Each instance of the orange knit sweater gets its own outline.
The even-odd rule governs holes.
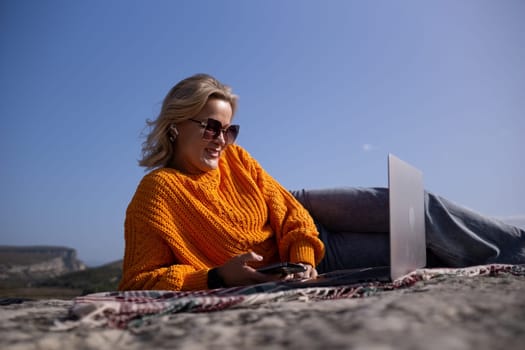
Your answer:
[[[198,175],[187,175],[173,169],[163,168],[151,172],[143,178],[126,212],[125,229],[126,243],[122,279],[119,286],[121,290],[143,289],[188,290],[206,289],[208,270],[223,264],[232,257],[251,251],[263,256],[264,261],[251,265],[257,267],[279,261],[302,262],[315,266],[323,257],[324,248],[312,219],[309,214],[293,196],[262,169],[260,165],[240,146],[230,145],[223,153],[217,169]]]

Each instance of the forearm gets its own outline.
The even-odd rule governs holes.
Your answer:
[[[155,234],[153,229],[149,227],[139,227],[139,229],[131,225],[131,219],[127,223],[126,247],[123,266],[123,275],[119,288],[122,290],[181,290],[202,289],[206,289],[206,282],[207,270],[202,265],[199,269],[192,264],[180,264],[175,257],[173,251],[159,235]],[[144,232],[151,232],[145,235]]]
[[[265,183],[265,199],[268,204],[270,224],[276,235],[281,259],[292,262],[300,262],[307,263],[313,266],[320,262],[324,254],[324,246],[318,237],[318,231],[312,218],[306,209],[283,187],[268,176]]]
[[[307,240],[303,240],[299,239],[290,245],[289,252],[289,261],[295,263],[303,263],[308,264],[312,266],[316,266],[316,262],[315,250],[314,246],[311,242]]]
[[[318,236],[318,232],[314,222],[310,215],[294,197],[287,191],[282,188],[282,204],[278,203],[273,204],[274,209],[271,215],[271,219],[277,235],[281,259],[285,259],[291,262],[301,262],[316,266],[320,261],[324,255],[324,246]]]
[[[125,271],[119,289],[124,290],[200,290],[208,288],[207,281],[208,273],[208,269],[195,270],[195,268],[189,265],[173,265],[169,267],[155,269],[147,271]]]

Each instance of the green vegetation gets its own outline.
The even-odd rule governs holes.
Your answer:
[[[0,245],[0,298],[29,298],[33,299],[48,298],[62,298],[69,299],[76,296],[98,292],[116,290],[122,274],[122,260],[117,261],[93,268],[84,269],[85,265],[80,261],[76,259],[76,251],[70,248],[57,246],[6,246]]]
[[[57,277],[38,282],[35,286],[38,287],[48,287],[77,290],[80,290],[82,295],[91,293],[116,290],[122,274],[122,260],[117,261],[97,267],[75,272],[68,273]]]

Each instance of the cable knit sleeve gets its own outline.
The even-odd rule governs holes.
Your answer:
[[[123,275],[118,289],[127,290],[154,289],[159,290],[187,290],[206,289],[208,268],[198,269],[192,265],[178,264],[172,247],[183,243],[177,242],[176,235],[168,235],[177,231],[174,222],[174,212],[169,205],[167,189],[159,177],[151,175],[144,178],[138,188],[126,212],[125,229],[126,244],[123,267]]]
[[[276,236],[279,248],[280,261],[301,262],[306,263],[316,266],[321,260],[324,255],[324,246],[322,242],[318,237],[318,232],[312,218],[308,212],[295,198],[292,194],[281,185],[261,167],[259,163],[253,158],[243,149],[237,146],[239,156],[245,167],[250,168],[251,175],[255,180],[267,204],[269,215],[270,224]]]

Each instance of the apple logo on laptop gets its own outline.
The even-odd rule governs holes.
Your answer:
[[[410,230],[413,231],[414,231],[415,227],[415,211],[413,207],[410,207],[409,212],[409,222]]]

